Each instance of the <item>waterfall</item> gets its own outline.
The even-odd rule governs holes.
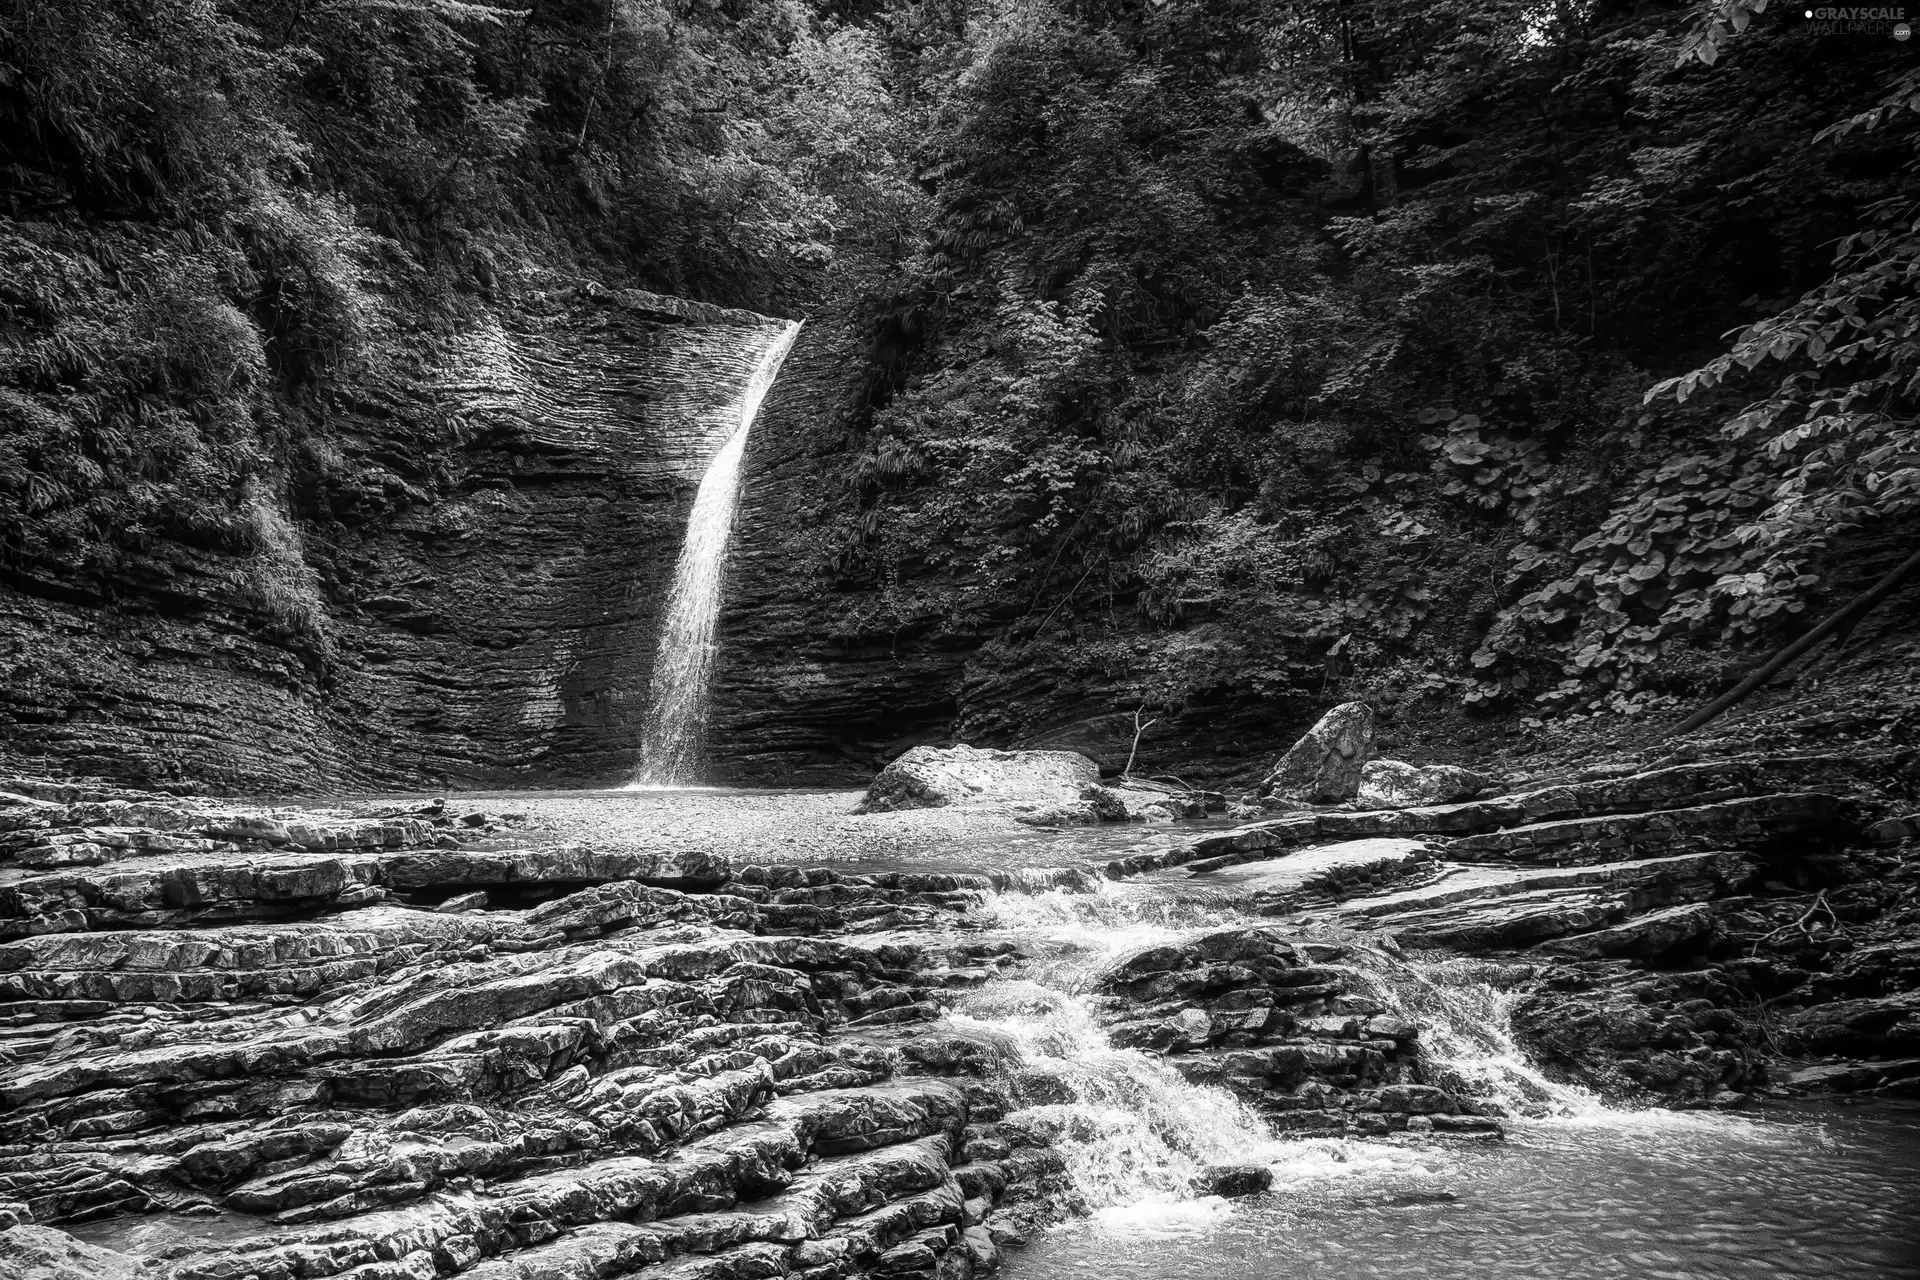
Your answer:
[[[712,670],[717,647],[715,637],[725,558],[737,501],[746,443],[753,421],[802,325],[791,322],[770,339],[740,397],[738,424],[712,457],[698,489],[675,572],[657,648],[642,734],[640,769],[630,789],[691,786],[702,783]]]

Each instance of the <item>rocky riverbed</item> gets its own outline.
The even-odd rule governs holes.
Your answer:
[[[1568,1089],[1636,1105],[1728,1109],[1806,1093],[1903,1098],[1920,1092],[1920,859],[1914,822],[1873,803],[1860,780],[1889,762],[1806,750],[1609,760],[1490,785],[1472,800],[1395,808],[1307,804],[1253,819],[1035,829],[1003,809],[934,808],[854,816],[851,793],[599,793],[250,805],[19,778],[0,781],[0,987],[6,1002],[0,1141],[0,1259],[28,1274],[229,1277],[709,1277],[985,1274],[1048,1225],[1146,1193],[1165,1199],[1263,1192],[1275,1141],[1291,1137],[1420,1146],[1496,1142],[1513,1115],[1552,1109]],[[1514,1068],[1489,1075],[1487,1033]]]

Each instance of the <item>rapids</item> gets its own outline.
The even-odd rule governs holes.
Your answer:
[[[1116,955],[1200,930],[1255,923],[1220,898],[1134,882],[1087,894],[1002,895],[1001,923],[1060,952],[1033,980],[978,993],[961,1007],[1016,1046],[1024,1071],[1048,1072],[1069,1088],[1075,1101],[1032,1108],[1054,1128],[1088,1215],[1040,1235],[1029,1249],[1007,1256],[1010,1280],[1267,1280],[1384,1280],[1452,1275],[1518,1279],[1544,1276],[1858,1278],[1920,1275],[1920,1114],[1879,1107],[1870,1115],[1824,1107],[1779,1108],[1754,1115],[1615,1110],[1584,1089],[1551,1079],[1516,1044],[1509,1015],[1513,994],[1496,966],[1460,959],[1424,961],[1363,949],[1369,991],[1389,1008],[1419,1022],[1430,1078],[1508,1118],[1506,1142],[1461,1144],[1430,1138],[1280,1138],[1224,1091],[1185,1083],[1156,1056],[1109,1046],[1080,995],[1089,973]],[[1260,1164],[1272,1170],[1272,1190],[1234,1202],[1186,1190],[1205,1164]]]

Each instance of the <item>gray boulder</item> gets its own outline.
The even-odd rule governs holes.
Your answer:
[[[1010,804],[1016,821],[1032,826],[1045,827],[1094,824],[1100,822],[1125,822],[1131,817],[1129,805],[1118,792],[1101,785],[1090,785],[1082,789],[1078,799],[1069,802],[1047,801],[1018,801]]]
[[[1090,806],[1096,818],[1101,821],[1126,821],[1129,816],[1129,807],[1120,794],[1104,786],[1090,785],[1082,790],[1080,798]]]
[[[1350,800],[1359,789],[1361,770],[1374,753],[1374,716],[1370,707],[1360,701],[1341,704],[1327,712],[1281,759],[1261,784],[1260,795],[1301,802],[1325,804]]]
[[[1449,765],[1418,766],[1394,760],[1376,759],[1366,762],[1361,769],[1356,801],[1363,806],[1374,808],[1403,808],[1452,803],[1469,799],[1489,785],[1489,779],[1468,769]]]
[[[871,813],[959,805],[992,805],[1031,802],[1067,807],[1080,806],[1084,790],[1099,783],[1099,767],[1086,757],[1071,751],[1004,751],[959,745],[946,748],[923,746],[913,748],[888,765],[877,775],[855,813]]]

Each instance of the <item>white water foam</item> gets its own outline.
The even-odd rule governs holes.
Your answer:
[[[1016,1051],[1021,1076],[1042,1078],[1035,1095],[1048,1099],[1017,1114],[1047,1127],[1097,1231],[1142,1238],[1204,1234],[1231,1213],[1230,1201],[1193,1194],[1193,1178],[1208,1164],[1259,1164],[1272,1170],[1274,1195],[1314,1197],[1343,1185],[1419,1183],[1456,1174],[1457,1156],[1446,1146],[1410,1138],[1387,1142],[1343,1137],[1277,1137],[1256,1113],[1223,1088],[1190,1084],[1159,1056],[1112,1046],[1095,1015],[1095,999],[1081,994],[1102,965],[1123,953],[1223,928],[1265,926],[1227,897],[1191,897],[1148,884],[1104,883],[1091,892],[1008,893],[994,900],[997,924],[1056,949],[1053,961],[1038,961],[1030,971],[1045,982],[1000,983],[969,996],[955,1019],[997,1032]],[[1418,962],[1347,933],[1326,938],[1347,947],[1354,992],[1419,1025],[1425,1078],[1518,1122],[1599,1127],[1686,1126],[1697,1122],[1668,1113],[1615,1111],[1588,1090],[1554,1080],[1530,1060],[1514,1038],[1512,1012],[1518,997],[1509,968],[1470,961]]]
[[[1014,1082],[1016,1093],[1069,1100],[1039,1102],[1018,1112],[1023,1121],[1047,1131],[1066,1163],[1075,1190],[1091,1212],[1124,1211],[1105,1215],[1115,1223],[1134,1222],[1152,1230],[1206,1221],[1214,1212],[1190,1191],[1194,1177],[1210,1164],[1266,1165],[1281,1157],[1281,1146],[1258,1117],[1224,1090],[1189,1083],[1157,1056],[1112,1045],[1086,999],[1032,982],[1001,983],[972,994],[952,1017],[957,1024],[993,1033],[1011,1044],[1021,1065]]]
[[[1216,893],[1169,894],[1161,887],[1137,882],[1100,880],[1091,891],[1055,889],[1032,893],[1010,892],[997,895],[990,906],[996,923],[1004,929],[1096,954],[1109,954],[1174,941],[1200,930],[1229,928],[1264,923],[1247,919],[1244,905]]]
[[[1501,966],[1470,960],[1413,962],[1365,947],[1357,948],[1367,994],[1391,1011],[1417,1025],[1430,1081],[1511,1117],[1573,1119],[1608,1114],[1608,1108],[1591,1090],[1552,1079],[1529,1058],[1515,1039],[1512,1014],[1519,997],[1512,983],[1516,973]]]
[[[800,330],[801,322],[792,322],[770,340],[740,398],[738,424],[713,457],[699,486],[676,569],[655,660],[642,739],[640,768],[633,789],[686,788],[701,783],[705,760],[705,738],[725,558],[737,502],[746,442],[757,412]]]

